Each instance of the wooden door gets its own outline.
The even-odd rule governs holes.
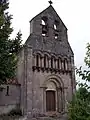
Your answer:
[[[55,91],[46,91],[46,111],[56,111],[56,106],[55,95]]]

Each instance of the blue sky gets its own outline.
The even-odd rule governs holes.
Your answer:
[[[71,46],[74,52],[75,58],[75,65],[78,66],[83,66],[84,62],[83,62],[84,60],[86,49],[85,50],[87,42],[89,42],[90,40],[90,5],[90,0],[53,0],[53,6],[67,27],[68,29],[68,39]],[[29,22],[32,18],[43,10],[47,7],[49,6],[48,0],[14,0],[10,0],[10,7],[9,11],[13,16],[12,25],[14,29],[14,31],[12,35],[12,37],[15,37],[16,34],[20,29],[23,35],[22,37],[24,43],[25,42],[30,33],[30,26]]]

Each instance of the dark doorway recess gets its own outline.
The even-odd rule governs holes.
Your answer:
[[[55,91],[54,91],[48,90],[50,91],[46,91],[46,109],[47,113],[49,111],[56,111],[56,104],[55,95]]]

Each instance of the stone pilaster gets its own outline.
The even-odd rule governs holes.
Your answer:
[[[58,89],[57,93],[58,91],[58,112],[62,112],[63,108],[63,102],[61,89]]]
[[[23,48],[21,52],[20,50],[21,53],[19,55],[19,59],[18,63],[19,61],[18,72],[18,81],[19,81],[21,85],[21,89],[20,94],[21,92],[20,99],[20,105],[22,112],[23,115],[27,114],[26,113],[26,98],[25,100],[26,96],[26,55],[27,55],[25,51],[25,44]]]
[[[39,67],[42,67],[40,66],[41,64],[41,59],[39,54],[38,56],[38,60],[39,64],[38,62]]]
[[[42,64],[42,68],[44,68],[44,58],[43,56],[41,60]]]
[[[46,68],[48,68],[48,59],[46,55]]]
[[[76,89],[76,85],[75,76],[75,70],[74,61],[74,57],[72,55],[71,60],[71,80],[72,90],[72,94],[74,94]]]
[[[55,68],[58,69],[58,60],[56,58],[55,64]]]
[[[51,58],[49,58],[49,68],[51,68]]]
[[[65,69],[68,70],[68,63],[65,59]]]
[[[61,71],[62,67],[61,58],[60,60],[59,58],[59,68]]]
[[[62,66],[62,70],[64,70],[64,63],[63,59],[61,63]]]
[[[33,102],[32,104],[33,94],[33,85],[32,81],[33,77],[32,79],[33,75],[32,68],[32,56],[33,58],[32,53],[32,48],[29,46],[27,46],[26,51],[27,51],[27,55],[26,59],[27,63],[26,61],[27,65],[26,68],[27,66],[26,71],[26,77],[27,85],[26,83],[27,90],[26,91],[27,95],[26,99],[27,105],[27,113],[28,117],[31,117],[32,112],[32,108]]]
[[[36,66],[36,55],[34,55],[34,66]]]
[[[53,68],[55,68],[55,59],[53,57]]]
[[[64,88],[64,97],[65,99],[64,100],[65,104],[64,102],[65,106],[65,112],[67,112],[67,107],[68,103],[67,98],[67,88]]]

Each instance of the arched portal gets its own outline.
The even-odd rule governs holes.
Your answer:
[[[63,112],[64,108],[64,86],[62,81],[60,77],[59,79],[59,77],[55,75],[50,75],[52,76],[48,76],[43,85],[44,91],[44,111],[47,112],[55,111],[56,112]]]

